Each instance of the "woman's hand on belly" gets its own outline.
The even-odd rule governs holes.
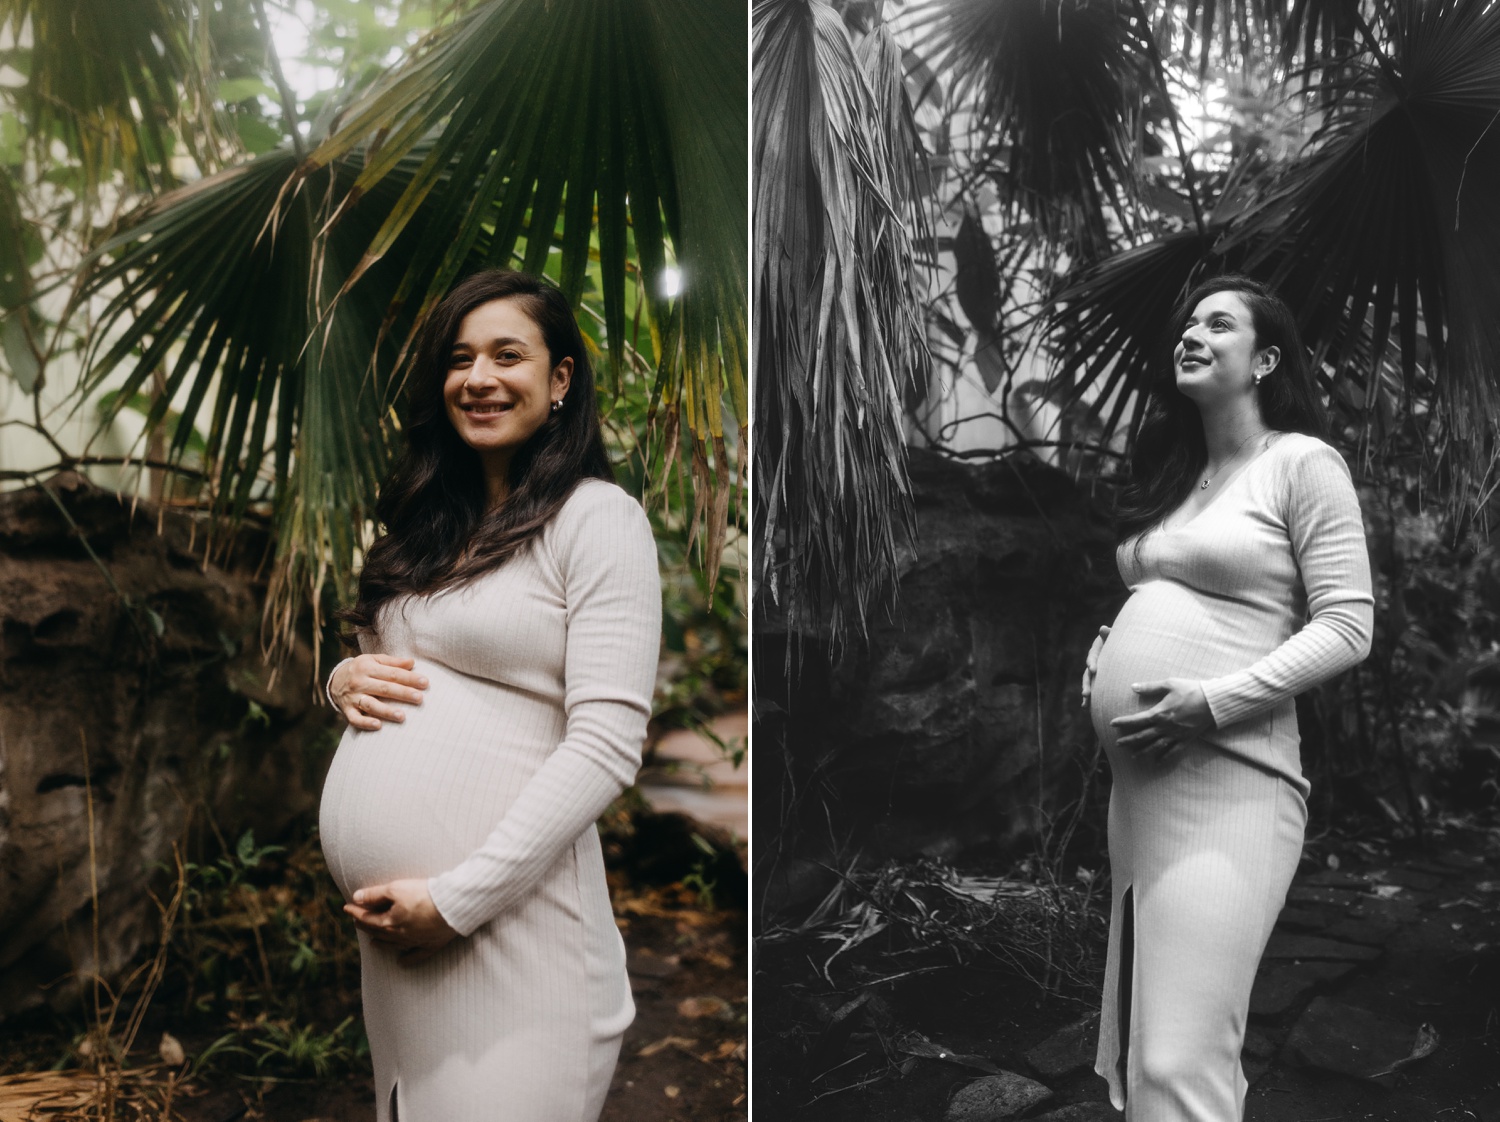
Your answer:
[[[457,936],[432,902],[426,879],[410,878],[360,889],[354,893],[353,902],[345,905],[343,909],[353,917],[358,927],[366,931],[375,941],[399,948],[398,960],[404,965],[415,965],[432,957]]]
[[[1146,702],[1156,695],[1161,697],[1152,707],[1141,712],[1115,718],[1110,723],[1119,733],[1117,746],[1162,763],[1184,743],[1215,727],[1213,716],[1199,680],[1169,678],[1158,681],[1134,684],[1131,689]]]
[[[415,705],[422,702],[422,693],[428,686],[428,678],[416,672],[413,658],[380,654],[362,654],[349,660],[335,671],[328,682],[328,691],[337,708],[352,727],[365,731],[377,731],[384,721],[403,722],[406,716],[393,702]]]
[[[1082,680],[1082,708],[1088,708],[1097,671],[1099,657],[1105,642],[1111,630],[1110,626],[1106,625],[1100,627],[1098,635],[1093,642],[1086,658],[1086,665]]]

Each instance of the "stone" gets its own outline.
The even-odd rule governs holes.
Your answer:
[[[1451,878],[1455,873],[1452,867],[1434,861],[1422,860],[1417,860],[1406,863],[1403,867],[1425,873],[1431,874],[1443,879]]]
[[[1347,889],[1322,887],[1303,884],[1293,884],[1288,893],[1287,900],[1292,903],[1329,905],[1340,908],[1351,907],[1371,898],[1364,894]]]
[[[1299,882],[1311,886],[1365,890],[1369,879],[1347,873],[1329,869],[1321,871],[1299,878]]]
[[[1405,867],[1392,869],[1372,876],[1372,882],[1379,884],[1395,885],[1423,892],[1429,892],[1441,886],[1442,878],[1432,874]]]
[[[1484,868],[1487,862],[1481,855],[1461,852],[1449,852],[1442,854],[1439,858],[1440,863],[1456,870],[1463,871],[1472,871]]]
[[[1261,1016],[1274,1016],[1287,1010],[1317,987],[1339,980],[1353,970],[1352,963],[1318,961],[1278,965],[1261,971],[1256,977],[1250,1001],[1250,1013]]]
[[[764,809],[778,806],[777,783],[786,782],[786,803],[808,819],[756,821],[788,842],[776,864],[795,858],[836,865],[814,805],[838,806],[842,842],[872,864],[921,856],[943,858],[978,847],[1015,848],[1046,828],[1039,807],[1075,798],[1080,766],[1093,757],[1097,741],[1087,709],[1080,708],[1079,680],[1085,656],[1101,625],[1110,621],[1127,595],[1114,566],[1115,534],[1090,496],[1065,473],[1023,454],[985,463],[963,463],[926,449],[912,448],[909,465],[920,549],[901,548],[896,608],[871,614],[869,639],[834,652],[812,635],[793,640],[775,604],[758,605],[752,672],[759,681],[785,681],[788,657],[802,668],[775,703],[784,736],[764,735],[757,773],[775,779],[754,801]],[[768,914],[815,902],[772,873],[758,903]],[[820,800],[791,798],[803,778],[820,790]]]
[[[1025,1054],[1028,1064],[1046,1079],[1065,1078],[1083,1070],[1091,1069],[1095,1061],[1098,1037],[1099,1015],[1094,1014],[1063,1028]]]
[[[1275,1053],[1276,1046],[1264,1033],[1255,1028],[1249,1028],[1246,1033],[1242,1050],[1244,1054],[1256,1059],[1267,1060]]]
[[[1376,919],[1397,924],[1403,924],[1417,921],[1421,916],[1421,908],[1409,900],[1388,899],[1376,897],[1364,897],[1354,906],[1349,909],[1348,915],[1353,918],[1364,919]]]
[[[1085,1102],[1072,1104],[1033,1118],[1029,1122],[1113,1122],[1124,1117],[1107,1102]]]
[[[1370,961],[1380,957],[1381,952],[1378,948],[1343,942],[1315,936],[1274,931],[1264,953],[1264,959],[1328,960],[1353,962]]]
[[[1399,924],[1391,920],[1379,918],[1363,919],[1350,917],[1342,920],[1326,928],[1323,933],[1327,938],[1373,946],[1384,946],[1399,928]]]
[[[189,515],[131,503],[66,473],[37,486],[0,493],[0,702],[5,736],[0,782],[0,1019],[43,1003],[73,1011],[83,976],[95,971],[112,981],[153,934],[159,916],[148,890],[157,890],[190,821],[208,816],[231,844],[249,828],[258,846],[284,839],[292,824],[311,818],[336,738],[337,718],[315,699],[312,647],[302,638],[275,676],[259,656],[262,590],[253,572],[266,540],[248,529],[230,556],[203,563],[204,524]],[[97,958],[90,931],[95,882],[101,920]],[[62,503],[100,560],[90,558],[56,504]],[[91,867],[88,823],[92,812],[95,844]]]
[[[1052,1091],[1042,1084],[1015,1073],[1006,1071],[998,1075],[982,1077],[962,1087],[950,1101],[944,1116],[944,1122],[1003,1122],[1031,1109],[1052,1096]]]
[[[1283,908],[1276,922],[1278,927],[1283,927],[1305,931],[1320,931],[1328,926],[1333,920],[1337,913],[1325,908],[1290,905]]]
[[[1361,1008],[1343,1003],[1325,996],[1313,1000],[1296,1023],[1285,1045],[1286,1059],[1297,1065],[1354,1077],[1368,1079],[1385,1072],[1410,1055],[1417,1040],[1418,1026],[1396,1022]]]

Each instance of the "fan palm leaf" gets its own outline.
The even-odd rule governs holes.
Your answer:
[[[277,150],[152,201],[119,235],[101,247],[84,293],[107,299],[88,361],[87,393],[115,371],[123,371],[123,387],[112,399],[117,409],[159,376],[147,427],[160,425],[171,408],[181,411],[169,455],[180,459],[205,411],[206,461],[220,511],[236,518],[253,501],[270,500],[278,516],[281,562],[273,591],[285,591],[306,577],[315,610],[327,581],[347,594],[357,539],[373,506],[376,483],[386,466],[392,345],[376,341],[401,272],[390,264],[373,270],[366,284],[328,311],[337,283],[354,267],[381,221],[414,173],[419,156],[400,166],[327,237],[319,235],[327,197],[349,191],[361,170],[358,159],[347,159],[309,177],[291,151]],[[293,596],[272,596],[273,636],[288,638]],[[413,227],[431,238],[442,232],[425,221]]]
[[[489,0],[440,31],[345,113],[336,131],[311,154],[309,167],[322,167],[368,143],[369,159],[342,205],[351,206],[394,171],[420,141],[429,144],[424,160],[368,244],[349,284],[386,254],[441,179],[456,187],[431,199],[432,209],[456,231],[452,240],[416,246],[396,302],[415,301],[418,321],[452,283],[483,238],[487,261],[539,272],[557,248],[563,291],[576,300],[585,286],[591,239],[596,240],[610,364],[618,378],[626,321],[627,260],[633,253],[644,274],[659,344],[656,395],[673,435],[680,421],[696,439],[695,475],[716,494],[707,552],[712,566],[722,542],[730,489],[722,402],[727,394],[742,428],[745,416],[746,101],[743,7],[730,0]],[[682,276],[681,296],[669,303],[663,289],[665,269],[674,260]],[[716,461],[711,479],[703,449],[712,446]]]
[[[901,387],[913,378],[925,382],[927,357],[911,235],[914,147],[898,113],[877,98],[839,17],[829,5],[807,0],[761,0],[752,11],[755,188],[753,282],[756,299],[756,400],[755,511],[758,593],[781,606],[794,633],[825,632],[836,645],[851,627],[862,632],[867,609],[891,583],[899,541],[913,529],[900,404]],[[875,41],[866,56],[879,57],[886,47]]]
[[[980,156],[1006,200],[1017,212],[1033,217],[1048,240],[1070,240],[1097,253],[1108,243],[1108,212],[1133,195],[1136,177],[1135,124],[1148,74],[1142,42],[1129,5],[1112,0],[935,0],[916,9],[910,19],[915,48],[935,73],[949,80],[949,104],[972,110],[977,129],[989,139],[980,145]]]
[[[1162,356],[1163,333],[1178,302],[1207,268],[1223,271],[1224,264],[1211,265],[1216,237],[1222,235],[1222,226],[1211,225],[1202,237],[1194,226],[1116,254],[1096,264],[1076,271],[1054,300],[1047,327],[1049,340],[1058,361],[1050,394],[1064,407],[1088,399],[1086,422],[1101,420],[1105,435],[1113,434],[1127,418],[1132,433],[1139,422],[1145,391]]]
[[[1266,273],[1300,311],[1305,329],[1323,356],[1336,362],[1369,321],[1373,356],[1379,357],[1393,337],[1410,391],[1420,363],[1429,366],[1455,479],[1452,495],[1460,507],[1472,503],[1500,436],[1500,395],[1494,382],[1500,355],[1500,172],[1500,9],[1485,0],[1397,0],[1390,6],[1385,45],[1370,44],[1358,67],[1327,80],[1335,101],[1308,152],[1240,223],[1228,244],[1256,246],[1248,264]]]
[[[30,47],[11,51],[11,59],[29,78],[18,94],[32,138],[40,144],[45,162],[47,143],[59,136],[81,160],[87,185],[96,186],[117,162],[146,184],[170,182],[169,160],[179,134],[187,140],[201,139],[205,154],[213,149],[214,129],[202,66],[189,29],[201,23],[187,0],[0,0],[0,25],[19,43],[29,34]],[[173,126],[186,112],[197,109],[199,129],[174,130]]]

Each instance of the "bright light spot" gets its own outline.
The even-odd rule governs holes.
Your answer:
[[[270,23],[273,42],[288,84],[297,98],[302,101],[323,90],[332,88],[337,79],[337,73],[328,67],[313,65],[304,60],[309,48],[309,25],[315,17],[316,13],[310,0],[296,0],[285,6],[275,4],[267,7],[267,16]]]
[[[660,285],[662,297],[673,298],[680,294],[682,287],[682,274],[678,268],[667,266],[662,273]]]

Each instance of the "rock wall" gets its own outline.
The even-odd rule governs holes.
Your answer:
[[[756,617],[755,855],[757,883],[769,913],[813,900],[830,882],[829,866],[920,856],[948,857],[981,846],[1015,853],[1046,828],[1046,816],[1079,794],[1081,769],[1093,760],[1097,743],[1078,696],[1083,659],[1099,625],[1111,620],[1126,595],[1114,566],[1114,531],[1067,475],[1026,456],[970,466],[921,449],[909,459],[919,528],[914,551],[902,560],[895,618],[874,623],[868,648],[849,651],[829,666],[825,650],[805,645],[801,672],[786,685],[787,638],[763,612]]]
[[[310,648],[302,643],[278,675],[271,675],[259,657],[260,595],[253,576],[258,543],[224,566],[202,563],[202,531],[188,516],[129,504],[69,474],[40,487],[0,494],[0,1018],[45,1002],[61,1008],[76,999],[78,979],[94,971],[114,976],[158,927],[147,886],[169,884],[174,845],[209,823],[230,839],[249,827],[263,843],[312,813],[334,741],[332,713],[313,701]],[[108,574],[85,551],[58,502],[82,531]],[[99,954],[94,954],[93,903],[98,892]]]

